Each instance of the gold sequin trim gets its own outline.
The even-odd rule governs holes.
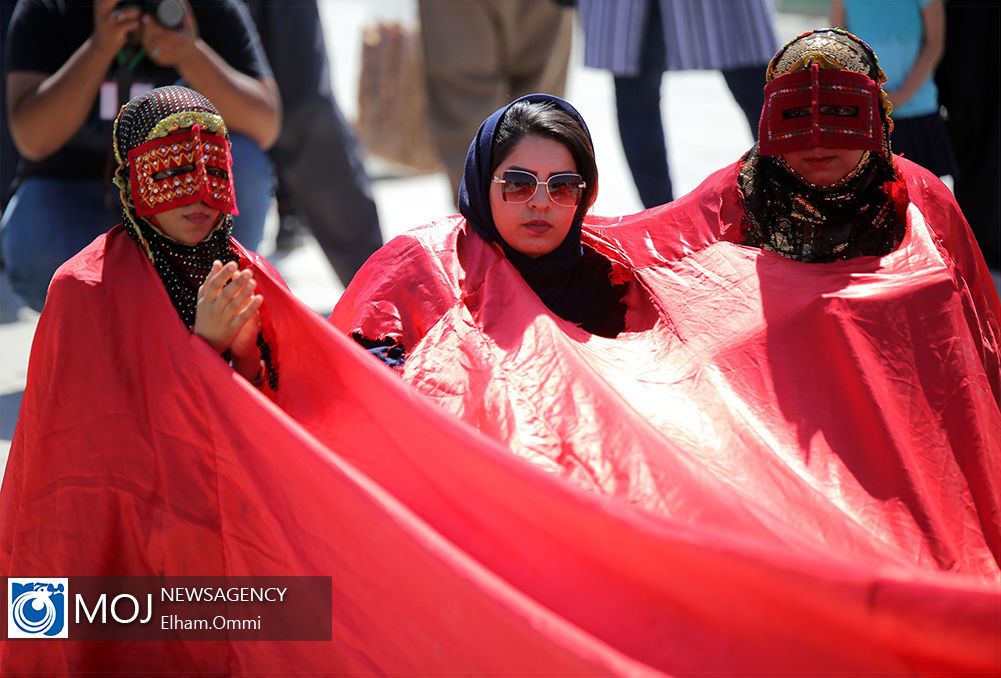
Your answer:
[[[192,127],[196,125],[217,134],[221,129],[224,136],[226,132],[226,128],[221,116],[209,112],[193,111],[183,111],[167,116],[155,125],[146,137],[146,142],[157,138],[165,136],[172,131]]]

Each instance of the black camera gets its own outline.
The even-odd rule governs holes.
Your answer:
[[[184,5],[178,0],[125,0],[119,4],[117,8],[136,7],[142,10],[143,14],[147,14],[153,17],[164,27],[170,29],[177,29],[182,25],[186,11]]]

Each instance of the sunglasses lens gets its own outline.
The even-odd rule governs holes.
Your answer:
[[[562,174],[551,177],[548,181],[548,187],[549,195],[554,203],[563,206],[574,206],[579,204],[582,194],[581,184],[583,183],[580,175],[574,174]]]
[[[502,178],[504,182],[502,192],[505,202],[524,202],[530,199],[535,192],[537,185],[537,178],[526,172],[510,170],[503,173]]]

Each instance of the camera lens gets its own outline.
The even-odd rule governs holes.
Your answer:
[[[183,22],[185,14],[185,9],[179,0],[160,0],[156,8],[156,18],[158,22],[166,28],[173,29],[180,27]]]

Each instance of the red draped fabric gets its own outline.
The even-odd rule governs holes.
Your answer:
[[[348,289],[331,318],[340,328],[374,338],[395,337],[411,350],[402,375],[421,392],[523,457],[582,484],[670,517],[718,518],[723,525],[756,520],[776,534],[788,529],[860,559],[898,561],[998,580],[1001,525],[1001,419],[999,415],[998,300],[968,228],[946,187],[913,164],[900,161],[910,180],[907,239],[890,256],[810,265],[735,244],[742,212],[736,189],[736,165],[721,171],[683,200],[635,216],[591,225],[585,232],[589,245],[633,271],[627,332],[612,340],[594,336],[553,317],[494,246],[467,232],[459,217],[415,231],[379,252]],[[707,484],[746,506],[734,517],[725,515],[721,498],[706,503],[704,490],[679,491]]]
[[[466,234],[460,221],[445,222],[394,242],[367,265],[334,314],[343,330],[400,331],[411,351],[401,379],[292,297],[264,263],[252,259],[282,380],[274,402],[255,390],[181,324],[154,270],[120,228],[99,239],[58,272],[37,330],[22,407],[0,498],[0,570],[7,576],[155,575],[329,575],[333,582],[331,643],[4,641],[0,663],[4,675],[67,671],[259,674],[526,673],[596,675],[874,671],[915,673],[1001,671],[998,499],[997,302],[961,215],[915,173],[907,241],[889,257],[808,266],[725,242],[733,221],[730,169],[675,205],[587,228],[589,243],[628,267],[634,277],[628,333],[616,339],[593,337],[552,316],[493,248]]]

